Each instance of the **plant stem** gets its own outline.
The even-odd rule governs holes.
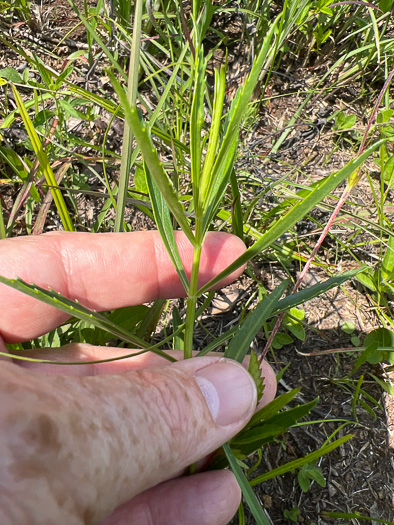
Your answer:
[[[0,198],[0,239],[2,239],[6,238],[6,231],[4,221],[2,207],[2,203]]]
[[[202,243],[198,243],[194,248],[193,255],[192,269],[189,292],[187,300],[187,306],[185,328],[184,357],[186,359],[193,357],[192,356],[194,325],[196,306],[198,294],[197,295],[198,287],[198,281],[199,271]]]

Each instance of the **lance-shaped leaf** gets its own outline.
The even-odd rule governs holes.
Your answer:
[[[321,283],[318,283],[310,287],[303,289],[295,294],[292,294],[279,301],[271,313],[271,316],[276,315],[292,307],[294,307],[322,294],[330,290],[335,287],[339,286],[348,280],[354,277],[365,270],[368,266],[362,266],[360,268],[346,272],[333,277]],[[198,356],[205,355],[219,346],[232,337],[238,329],[237,325],[224,333],[198,353]]]
[[[371,146],[361,155],[347,164],[344,168],[328,177],[321,185],[317,185],[304,199],[293,206],[290,211],[278,220],[260,239],[229,266],[217,276],[201,288],[197,293],[201,294],[212,288],[215,284],[240,267],[271,245],[282,235],[288,231],[316,205],[320,202],[338,186],[342,182],[361,166],[370,155],[387,141],[387,139],[382,139]]]
[[[218,189],[226,187],[230,176],[234,155],[238,142],[238,138],[240,126],[248,105],[258,81],[264,64],[269,54],[272,39],[277,28],[277,24],[281,16],[280,14],[272,24],[264,40],[262,47],[244,84],[243,88],[239,90],[233,101],[228,115],[225,134],[217,155],[207,189],[205,199],[206,203],[204,215],[211,217],[215,214],[222,195],[218,193]],[[203,222],[206,230],[208,228],[210,220],[208,218]]]
[[[145,165],[145,169],[149,192],[151,201],[156,224],[168,253],[184,287],[187,293],[189,289],[189,281],[186,275],[179,253],[175,239],[174,231],[168,206],[161,193],[155,181],[151,176],[149,171]]]
[[[124,111],[126,120],[127,120],[137,142],[150,173],[154,179],[169,208],[180,226],[192,244],[195,245],[195,238],[172,183],[165,171],[161,162],[157,151],[152,142],[147,125],[141,122],[139,118],[137,108],[129,104],[127,97],[123,89],[112,73],[108,70],[108,75],[118,96],[121,105]]]
[[[27,283],[21,279],[11,279],[0,276],[0,282],[36,299],[41,301],[62,311],[71,316],[90,323],[94,326],[108,332],[118,338],[134,345],[140,348],[148,348],[150,344],[140,339],[126,330],[118,326],[101,314],[85,307],[77,301],[73,301],[57,292],[50,289],[45,289],[37,285]]]
[[[190,119],[190,142],[191,164],[191,174],[193,189],[194,203],[197,214],[200,208],[199,197],[199,188],[201,167],[202,147],[202,138],[201,133],[205,118],[204,115],[204,87],[206,64],[206,60],[204,59],[203,48],[197,47],[195,59],[195,77],[193,91],[193,96]]]
[[[264,298],[246,318],[230,343],[225,352],[225,357],[233,359],[242,362],[248,351],[251,343],[264,322],[269,318],[277,303],[288,285],[288,281],[284,281],[269,295]]]

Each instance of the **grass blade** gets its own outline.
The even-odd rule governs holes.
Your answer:
[[[12,85],[15,100],[19,110],[39,163],[41,169],[52,194],[64,228],[67,231],[74,231],[74,227],[61,192],[61,191],[57,189],[57,182],[48,159],[31,120],[24,105],[23,101],[14,85]]]
[[[195,244],[195,238],[173,185],[171,181],[164,170],[163,165],[159,158],[158,153],[152,141],[146,124],[140,121],[136,107],[130,105],[124,91],[116,79],[112,72],[108,71],[108,75],[119,98],[120,103],[124,110],[126,120],[127,120],[139,146],[145,162],[160,191],[167,203],[172,213],[185,234],[193,245]]]
[[[214,100],[212,118],[212,122],[206,156],[204,161],[204,165],[200,183],[200,188],[201,196],[204,201],[208,187],[212,169],[217,149],[222,118],[226,84],[226,68],[223,64],[220,69],[220,74],[216,68],[215,71],[215,77]]]
[[[348,519],[352,519],[372,521],[375,523],[379,523],[387,525],[394,525],[394,521],[389,521],[373,517],[366,516],[356,511],[356,512],[349,513],[335,512],[321,511],[320,516],[329,518]]]
[[[283,465],[264,474],[257,477],[250,481],[250,485],[254,486],[273,478],[284,474],[295,469],[300,468],[304,465],[315,461],[324,455],[328,453],[342,445],[351,439],[354,435],[347,435],[309,454],[304,457],[290,462]]]
[[[95,40],[106,56],[112,65],[124,79],[126,79],[126,75],[121,67],[107,47],[101,39],[97,30],[95,30],[86,18],[80,11],[76,5],[73,0],[68,0],[68,2],[79,18],[86,28],[89,35]]]
[[[229,445],[227,444],[222,446],[228,461],[233,472],[242,491],[244,497],[252,513],[257,525],[270,525],[270,523],[265,515],[262,507],[252,489],[241,468],[238,464],[236,459]]]
[[[289,230],[317,204],[323,200],[336,187],[358,169],[370,155],[387,141],[387,139],[382,139],[371,146],[361,155],[347,164],[346,166],[339,171],[326,178],[322,184],[316,185],[306,198],[298,202],[291,208],[289,212],[280,218],[260,239],[229,266],[217,276],[201,288],[198,293],[204,293],[221,280],[257,255],[272,244],[282,235]]]
[[[242,362],[248,351],[251,343],[264,322],[269,318],[277,303],[284,292],[288,285],[288,281],[284,281],[269,295],[265,297],[247,317],[236,334],[232,339],[228,347],[225,352],[224,356],[235,360],[239,362]]]

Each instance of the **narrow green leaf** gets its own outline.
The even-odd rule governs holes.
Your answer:
[[[384,257],[382,263],[382,279],[384,280],[391,279],[394,275],[394,236],[392,235],[389,239]]]
[[[62,223],[65,230],[70,231],[74,231],[74,227],[61,192],[57,187],[57,182],[45,152],[37,134],[33,124],[28,114],[21,97],[15,86],[12,85],[15,100],[33,147],[41,168],[54,199]]]
[[[389,521],[382,519],[374,517],[370,517],[362,514],[356,511],[351,513],[335,512],[321,511],[320,514],[323,517],[343,519],[352,519],[372,521],[378,523],[386,525],[394,525],[394,521]]]
[[[264,40],[263,44],[259,53],[253,64],[252,69],[237,97],[234,98],[230,111],[231,119],[228,124],[226,133],[220,147],[214,166],[209,190],[214,186],[221,185],[221,181],[217,182],[218,174],[224,179],[227,175],[227,170],[222,170],[222,165],[227,162],[228,152],[235,136],[238,136],[241,122],[243,118],[249,102],[261,74],[261,71],[266,60],[277,25],[281,15],[274,20]],[[216,196],[210,190],[209,195]]]
[[[154,179],[150,175],[148,168],[145,165],[146,177],[154,215],[156,224],[168,253],[187,294],[189,289],[189,281],[186,275],[179,253],[175,239],[175,237],[169,209]]]
[[[238,464],[236,459],[229,445],[225,444],[223,448],[231,468],[242,491],[244,497],[253,515],[256,525],[270,525],[270,523],[265,515],[262,507],[252,489],[242,470]]]
[[[371,19],[373,27],[374,35],[376,44],[377,56],[377,61],[379,65],[381,61],[381,56],[380,37],[379,30],[376,18],[374,12],[374,11],[371,7],[367,6]]]
[[[184,350],[184,332],[182,331],[178,333],[177,334],[178,330],[183,324],[182,320],[180,316],[179,311],[176,307],[174,307],[172,315],[173,319],[173,331],[174,335],[173,340],[173,349],[176,350]]]
[[[147,313],[141,323],[136,334],[140,339],[148,340],[156,329],[158,323],[163,311],[166,301],[165,299],[156,299],[150,307]]]
[[[359,267],[360,268],[343,273],[333,277],[321,283],[318,283],[310,287],[303,289],[295,294],[292,294],[279,301],[271,315],[276,315],[292,307],[299,305],[332,289],[342,284],[348,280],[354,277],[359,273],[365,271],[366,266]],[[198,353],[198,356],[205,355],[219,346],[232,337],[235,332],[239,329],[237,325],[226,332],[222,334]]]
[[[236,174],[234,168],[233,168],[231,172],[230,179],[233,201],[232,208],[232,218],[231,222],[233,229],[233,233],[238,236],[242,241],[244,237],[243,232],[244,225],[243,220],[241,201],[241,196],[239,190]]]
[[[194,204],[197,214],[199,213],[200,207],[199,193],[200,185],[201,160],[202,154],[201,148],[202,144],[202,138],[201,133],[204,122],[204,90],[206,62],[204,56],[203,49],[198,46],[196,48],[195,62],[194,66],[195,70],[192,105],[190,119],[190,142],[191,164],[191,175],[193,188]]]
[[[296,388],[279,396],[272,401],[257,412],[253,416],[245,428],[250,428],[271,418],[276,414],[296,396],[300,390],[300,388]]]
[[[388,140],[382,139],[371,146],[361,155],[347,164],[344,168],[328,177],[323,184],[316,186],[312,192],[304,199],[293,206],[288,213],[283,216],[264,234],[262,238],[253,245],[229,266],[217,276],[199,290],[199,294],[203,293],[234,271],[267,248],[282,235],[289,230],[313,208],[317,204],[323,200],[335,188],[361,166],[370,155],[383,144]]]
[[[304,457],[285,464],[264,474],[257,477],[250,481],[250,485],[254,486],[269,480],[273,478],[284,474],[295,469],[300,468],[305,464],[310,463],[316,460],[342,445],[352,438],[354,435],[347,435],[321,448],[316,451],[309,454]]]
[[[217,149],[222,118],[225,93],[226,77],[225,79],[226,70],[226,66],[222,65],[219,74],[217,69],[215,69],[215,81],[214,100],[212,118],[212,122],[209,137],[208,147],[200,183],[201,204],[204,206],[212,169]]]
[[[149,347],[148,343],[142,340],[108,320],[105,316],[87,308],[82,305],[77,301],[73,301],[50,289],[44,289],[37,285],[24,282],[22,279],[11,279],[0,276],[0,282],[27,295],[37,299],[66,313],[71,316],[88,322],[94,326],[108,332],[114,336],[134,345],[140,348],[145,348]]]
[[[243,430],[231,440],[231,445],[240,445],[254,443],[258,443],[262,440],[268,437],[274,437],[285,432],[299,420],[308,415],[318,402],[318,398],[310,402],[297,406],[276,414],[270,418],[263,421],[263,422],[252,427],[248,426],[247,430]]]
[[[115,90],[125,113],[125,116],[135,137],[143,156],[145,162],[160,191],[168,205],[175,218],[190,241],[194,246],[195,242],[195,238],[172,183],[165,171],[161,162],[157,151],[152,142],[147,126],[140,121],[136,106],[130,106],[124,91],[116,79],[112,72],[108,71],[108,75]]]
[[[288,285],[288,281],[284,281],[269,295],[264,298],[246,318],[230,343],[224,354],[225,357],[233,359],[242,362],[248,351],[251,343],[264,322],[268,319]]]

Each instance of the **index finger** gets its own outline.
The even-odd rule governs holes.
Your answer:
[[[42,287],[51,288],[91,309],[106,310],[145,303],[155,299],[181,297],[186,294],[157,231],[146,232],[93,234],[60,232],[41,235],[4,239],[0,243],[0,275],[10,278],[19,277],[28,282],[32,282]],[[0,304],[2,308],[0,319],[0,334],[6,342],[12,343],[29,340],[48,332],[68,319],[66,314],[33,298],[27,296],[4,285],[0,285]],[[199,282],[200,287],[223,270],[245,250],[243,242],[235,236],[221,232],[208,232],[202,249]],[[182,231],[174,233],[186,274],[190,276],[193,254],[192,246]],[[242,267],[218,284],[218,288],[232,281],[242,273]]]

